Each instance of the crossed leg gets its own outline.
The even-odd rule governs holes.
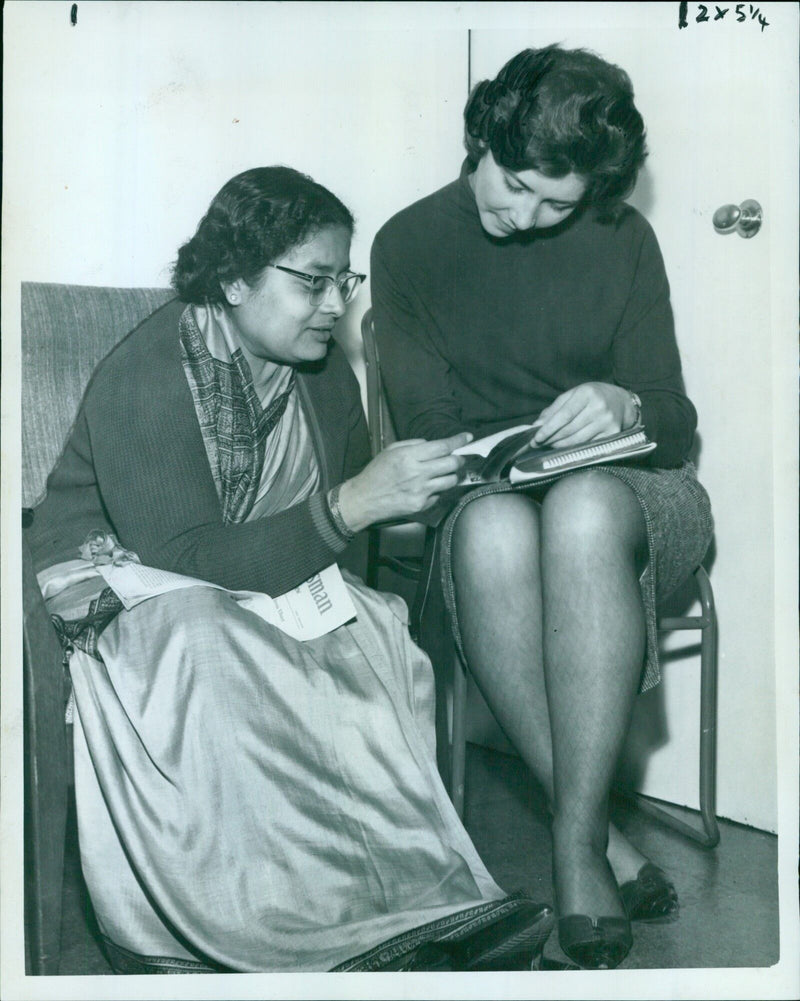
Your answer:
[[[558,480],[539,505],[523,494],[489,495],[468,505],[460,516],[454,534],[453,561],[460,626],[470,671],[503,729],[544,788],[553,808],[554,881],[561,914],[623,915],[616,884],[634,878],[645,859],[608,821],[608,798],[615,765],[628,728],[645,650],[645,622],[637,579],[646,559],[646,529],[639,501],[624,483],[600,471],[588,471]]]

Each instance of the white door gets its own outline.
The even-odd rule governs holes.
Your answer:
[[[795,301],[796,175],[793,171],[795,140],[797,10],[794,4],[762,4],[758,13],[769,23],[763,27],[748,5],[727,4],[727,13],[716,19],[716,5],[666,3],[621,5],[540,3],[499,7],[493,25],[471,32],[471,84],[493,75],[519,49],[555,43],[592,49],[629,72],[648,131],[650,156],[631,201],[652,222],[667,264],[687,390],[699,411],[698,474],[711,495],[716,521],[715,548],[708,562],[719,614],[718,814],[768,830],[777,830],[776,776],[773,474],[776,460],[795,461],[773,449],[773,361],[781,331],[780,304]],[[661,688],[639,699],[626,762],[644,792],[675,803],[697,806],[699,659],[695,651],[666,653]],[[755,198],[764,209],[761,232],[751,239],[716,234],[711,218],[718,206]],[[666,649],[685,648],[692,634],[674,635]],[[678,26],[684,6],[686,27]],[[796,663],[783,665],[794,676]],[[789,448],[795,431],[789,424]]]

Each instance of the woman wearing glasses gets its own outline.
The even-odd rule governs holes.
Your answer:
[[[436,772],[430,663],[409,639],[403,603],[345,576],[356,618],[316,638],[300,641],[268,622],[229,591],[282,595],[336,563],[356,531],[378,520],[414,515],[454,482],[461,460],[450,453],[468,437],[398,444],[371,461],[358,385],[331,332],[364,276],[350,272],[351,213],[331,192],[289,168],[247,170],[224,185],[191,240],[180,249],[172,280],[178,295],[124,340],[96,369],[72,433],[33,521],[31,541],[41,586],[69,654],[75,704],[75,765],[82,864],[101,932],[114,967],[121,972],[262,971],[529,968],[553,922],[551,909],[502,892],[488,874],[453,810]],[[136,561],[219,586],[176,589],[125,610],[98,575],[97,565]]]
[[[689,575],[705,554],[713,530],[708,499],[688,460],[696,422],[695,408],[684,393],[664,265],[649,223],[621,200],[631,191],[645,156],[644,127],[627,74],[590,53],[551,47],[518,53],[495,78],[476,85],[465,109],[466,159],[460,179],[394,216],[377,235],[372,256],[373,311],[390,405],[400,434],[436,439],[466,428],[479,436],[538,420],[536,444],[579,445],[641,423],[658,446],[643,465],[612,466],[570,473],[539,489],[517,492],[498,486],[476,491],[460,502],[442,531],[444,593],[471,673],[504,730],[549,795],[553,816],[554,884],[562,948],[583,967],[612,967],[631,949],[630,921],[675,916],[678,896],[669,878],[608,823],[609,791],[637,692],[658,683],[655,602]]]

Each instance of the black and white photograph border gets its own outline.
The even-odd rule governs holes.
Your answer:
[[[2,270],[2,553],[0,861],[0,996],[10,999],[201,998],[794,998],[800,995],[800,919],[798,915],[798,199],[798,4],[784,3],[223,2],[8,0],[4,7]],[[221,974],[161,977],[113,976],[93,938],[91,910],[81,876],[74,816],[70,815],[65,870],[62,973],[37,977],[26,964],[25,837],[21,510],[40,501],[23,488],[24,385],[21,286],[30,283],[165,290],[177,249],[191,237],[214,192],[241,170],[277,163],[296,167],[336,193],[356,216],[350,266],[368,274],[373,237],[392,215],[456,179],[464,156],[462,112],[470,90],[522,49],[554,44],[591,49],[628,72],[647,130],[648,157],[628,202],[652,225],[664,258],[687,394],[698,409],[698,430],[691,457],[711,499],[716,533],[704,563],[713,592],[717,624],[715,717],[709,724],[700,697],[701,645],[694,632],[666,631],[661,638],[662,684],[638,696],[613,799],[614,823],[654,854],[665,853],[682,902],[678,922],[635,927],[636,945],[616,971],[563,970],[554,934],[544,953],[551,966],[534,972]],[[467,687],[465,826],[493,879],[508,893],[521,889],[542,900],[551,893],[548,807],[472,682]],[[693,826],[701,825],[698,768],[704,746],[712,764],[704,791],[721,834],[718,846],[705,849],[646,811],[657,805]],[[335,329],[368,406],[362,320],[370,302],[370,277]],[[659,612],[672,621],[703,613],[690,585]],[[414,604],[414,585],[384,567],[377,586]],[[422,542],[412,528],[382,532],[387,555]],[[56,455],[34,457],[44,477]]]

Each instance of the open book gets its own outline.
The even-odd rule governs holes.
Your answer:
[[[539,424],[514,427],[474,441],[456,450],[456,454],[464,455],[467,460],[459,487],[509,480],[513,484],[548,478],[560,473],[593,465],[641,457],[656,448],[656,444],[648,439],[640,423],[619,433],[576,446],[561,448],[531,444]]]

